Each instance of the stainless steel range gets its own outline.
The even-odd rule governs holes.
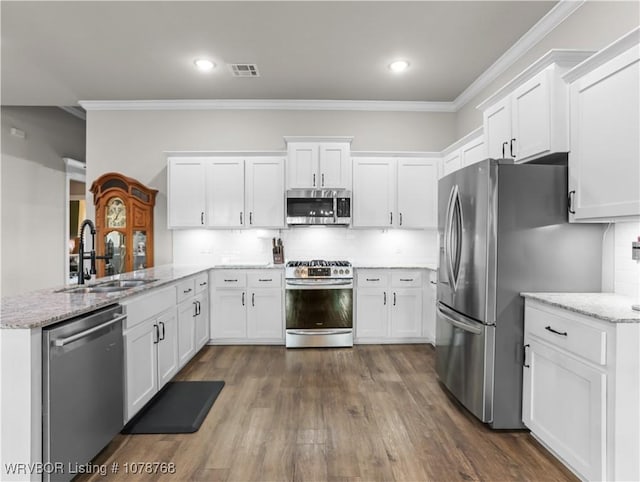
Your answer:
[[[286,266],[285,276],[286,282],[285,298],[286,314],[286,346],[290,348],[315,347],[353,347],[353,267],[348,261],[334,261],[312,260],[310,261],[289,261]]]

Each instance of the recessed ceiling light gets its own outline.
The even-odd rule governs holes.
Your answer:
[[[194,63],[196,67],[197,68],[202,71],[208,71],[212,70],[215,66],[215,64],[211,61],[207,59],[195,59]]]
[[[405,71],[409,66],[409,62],[405,60],[396,60],[389,64],[389,68],[392,72],[399,73]]]

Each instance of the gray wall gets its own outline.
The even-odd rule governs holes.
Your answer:
[[[85,147],[85,123],[56,107],[1,107],[2,158],[1,163],[1,262],[1,294],[5,296],[63,284],[66,240],[65,225],[65,173],[63,157],[70,157],[84,161]],[[12,126],[26,132],[24,140],[9,134]]]
[[[596,1],[590,0],[585,3],[541,41],[532,48],[520,59],[479,94],[472,99],[457,113],[456,126],[456,139],[462,137],[482,124],[482,112],[475,107],[495,92],[536,60],[552,49],[580,49],[597,51],[608,45],[640,24],[640,2],[634,1]]]
[[[172,237],[166,226],[166,151],[239,150],[285,150],[284,136],[294,135],[313,136],[354,136],[352,150],[440,151],[454,140],[455,114],[443,113],[349,112],[341,111],[204,111],[89,111],[87,122],[87,187],[96,178],[106,172],[113,171],[121,172],[159,190],[154,213],[155,239],[155,263],[159,265],[172,262]],[[87,205],[87,216],[93,217],[92,205]]]

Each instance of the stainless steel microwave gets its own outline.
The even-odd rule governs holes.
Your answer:
[[[291,189],[286,192],[286,216],[287,224],[292,225],[349,225],[351,221],[351,191],[347,190],[303,189]]]

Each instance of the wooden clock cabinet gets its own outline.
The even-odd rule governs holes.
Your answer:
[[[94,196],[96,227],[96,250],[98,255],[108,256],[111,258],[97,264],[97,276],[101,277],[153,267],[153,215],[157,190],[146,187],[136,180],[117,173],[106,173],[94,181],[90,189]]]

